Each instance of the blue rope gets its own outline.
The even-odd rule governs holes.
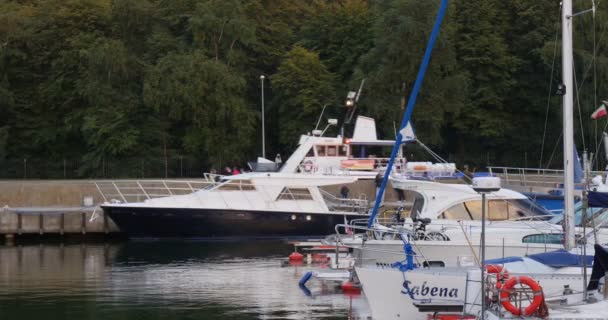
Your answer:
[[[372,227],[374,221],[378,212],[387,183],[388,182],[397,152],[402,142],[403,136],[402,138],[401,130],[406,126],[409,121],[421,86],[425,75],[434,45],[436,41],[447,6],[449,0],[442,0],[440,6],[432,32],[430,36],[424,56],[411,94],[408,103],[406,111],[401,123],[400,129],[395,142],[387,168],[380,189],[379,189],[371,215],[368,221],[368,227]]]

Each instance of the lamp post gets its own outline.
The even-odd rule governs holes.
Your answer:
[[[485,294],[485,281],[486,283],[485,274],[486,270],[485,259],[485,232],[486,210],[486,194],[500,190],[500,178],[494,177],[475,177],[472,182],[472,186],[475,191],[481,194],[482,198],[482,217],[481,234],[480,253],[481,259],[480,263],[481,279],[481,320],[485,320],[486,303]]]
[[[261,82],[261,95],[262,119],[262,157],[265,158],[265,112],[264,91],[264,84],[265,76],[261,74],[260,78]]]

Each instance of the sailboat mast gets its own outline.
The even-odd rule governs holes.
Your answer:
[[[574,88],[573,79],[573,40],[572,0],[562,0],[562,61],[563,83],[565,87],[565,93],[563,96],[563,131],[564,177],[564,201],[565,245],[567,250],[571,249],[575,247],[574,222],[574,158],[573,107]]]

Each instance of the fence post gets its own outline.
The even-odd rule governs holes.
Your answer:
[[[180,177],[184,178],[183,177],[183,156],[180,155]]]
[[[27,179],[27,160],[25,157],[23,160],[24,171],[23,175],[23,179]]]
[[[63,171],[64,179],[67,179],[66,163],[66,160],[64,157],[63,162]]]

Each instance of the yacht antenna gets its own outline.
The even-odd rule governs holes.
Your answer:
[[[317,123],[314,130],[318,130],[318,128],[319,126],[323,115],[326,107],[327,107],[327,105],[326,103],[323,107],[322,111],[320,115]]]
[[[362,80],[356,96],[355,102],[358,102],[359,99],[364,85],[366,79],[365,78],[363,79]]]
[[[345,104],[345,105],[349,110],[346,115],[344,123],[347,124],[351,123],[353,117],[355,113],[357,106],[357,102],[359,101],[364,84],[366,79],[364,78],[361,82],[359,88],[357,92],[351,91],[348,92],[347,97]]]

